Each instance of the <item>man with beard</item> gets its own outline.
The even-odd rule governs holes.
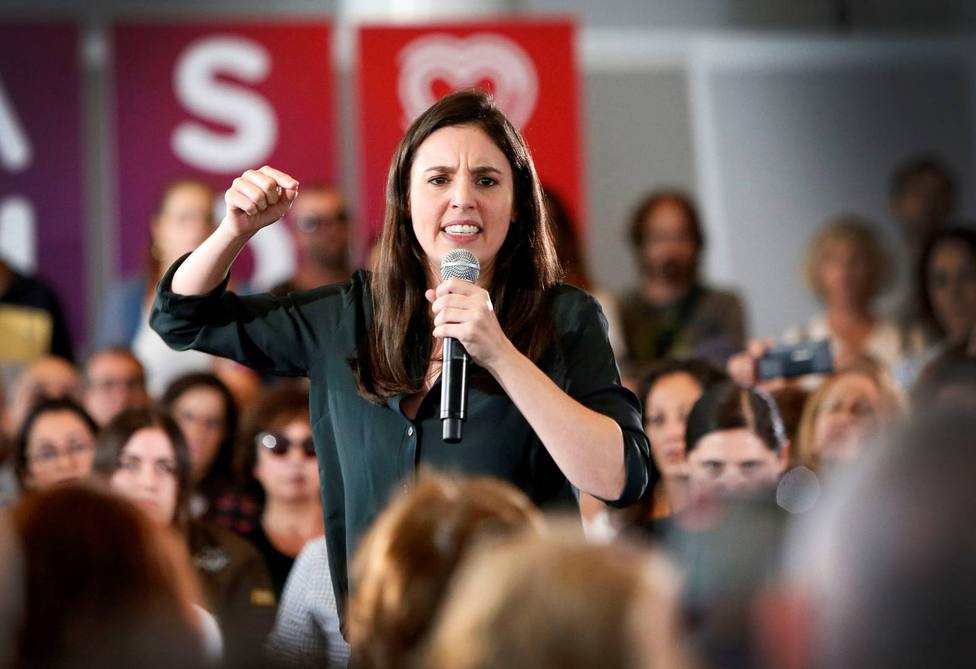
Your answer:
[[[274,287],[271,292],[281,294],[296,290],[306,290],[320,286],[347,282],[351,273],[349,258],[349,219],[344,196],[336,188],[320,185],[303,188],[301,194],[295,202],[287,218],[296,250],[296,269],[292,278]]]
[[[704,245],[704,238],[697,212],[690,198],[679,191],[659,191],[650,194],[638,206],[632,219],[630,237],[637,256],[641,274],[639,285],[620,299],[620,312],[631,374],[659,358],[700,355],[722,365],[728,356],[744,347],[746,331],[743,307],[735,293],[714,289],[703,284],[698,275],[699,258]]]

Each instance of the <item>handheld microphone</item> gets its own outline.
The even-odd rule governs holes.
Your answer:
[[[467,371],[469,356],[456,338],[446,337],[443,341],[441,382],[441,401],[442,439],[448,443],[459,443],[462,438],[463,423],[466,419],[467,407]],[[442,258],[440,271],[442,281],[454,277],[473,283],[477,282],[480,275],[480,262],[469,250],[456,249],[451,251]]]

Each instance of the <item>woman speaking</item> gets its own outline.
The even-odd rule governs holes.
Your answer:
[[[399,486],[406,487],[420,465],[467,474],[494,476],[514,483],[540,506],[575,502],[576,489],[620,506],[634,502],[648,486],[648,447],[636,398],[620,386],[601,308],[583,291],[558,283],[559,267],[544,210],[539,182],[524,139],[484,93],[469,90],[445,97],[417,118],[400,142],[389,171],[385,217],[375,271],[358,271],[348,283],[275,297],[268,295],[241,297],[225,290],[230,266],[247,241],[260,229],[280,219],[298,195],[298,181],[270,167],[244,172],[226,193],[227,214],[211,236],[192,253],[176,262],[161,280],[151,319],[152,326],[173,348],[202,350],[280,375],[307,375],[311,380],[310,412],[320,472],[328,549],[337,601],[344,601],[347,590],[346,564],[367,528]],[[458,340],[471,357],[469,404],[463,440],[457,444],[443,441],[438,407],[442,342],[447,336]],[[441,259],[453,249],[466,249],[482,266],[477,283],[440,278]]]

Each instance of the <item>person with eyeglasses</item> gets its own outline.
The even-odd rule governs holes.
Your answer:
[[[172,529],[185,540],[203,590],[204,601],[199,604],[216,618],[223,638],[224,666],[233,667],[262,666],[264,639],[273,626],[276,610],[276,599],[263,558],[254,547],[231,531],[191,518],[188,504],[191,491],[191,459],[186,440],[178,425],[168,413],[153,409],[132,409],[121,412],[100,433],[97,440],[95,471],[113,490],[131,501],[159,526]]]
[[[273,287],[270,292],[281,295],[294,291],[347,282],[351,275],[349,251],[350,235],[350,219],[344,195],[338,189],[321,184],[303,186],[301,193],[285,218],[295,249],[295,271],[291,278]]]
[[[270,386],[245,415],[241,432],[241,443],[236,455],[238,472],[245,483],[245,491],[254,493],[263,500],[260,521],[245,536],[265,558],[277,596],[280,597],[296,557],[307,542],[322,535],[324,531],[323,512],[319,495],[319,473],[309,416],[309,395],[307,383],[299,380],[285,380]]]
[[[73,400],[65,398],[43,400],[30,411],[24,420],[17,439],[17,457],[15,465],[15,471],[23,491],[41,491],[62,483],[87,479],[92,471],[98,427],[92,418]]]

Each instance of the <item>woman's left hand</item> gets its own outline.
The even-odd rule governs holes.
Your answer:
[[[434,328],[433,333],[436,338],[452,337],[458,340],[475,362],[489,371],[506,355],[515,350],[501,328],[496,316],[488,292],[475,284],[455,278],[443,282],[435,289],[427,289],[425,296],[432,306]]]

